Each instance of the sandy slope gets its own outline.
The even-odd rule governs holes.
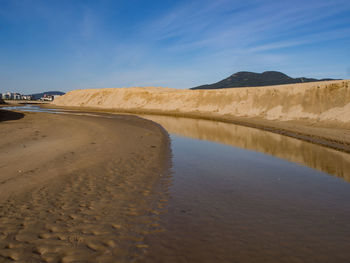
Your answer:
[[[165,199],[161,191],[167,167],[169,151],[167,136],[162,128],[156,124],[139,118],[123,116],[116,116],[112,118],[100,118],[88,116],[59,115],[40,113],[26,113],[24,118],[10,117],[0,123],[0,171],[0,262],[83,262],[116,262],[129,262],[140,257],[146,248],[143,242],[144,237],[149,233],[158,230],[157,218]]]
[[[335,121],[348,124],[350,120],[350,80],[343,81],[332,81],[285,85],[262,87],[213,90],[182,90],[155,88],[101,89],[79,90],[72,91],[57,99],[54,104],[61,106],[82,106],[128,110],[137,110],[165,112],[183,114],[200,113],[206,115],[211,115],[245,117],[260,117],[270,120],[294,120],[307,119],[311,121]]]

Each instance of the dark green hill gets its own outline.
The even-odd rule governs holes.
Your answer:
[[[299,78],[294,78],[290,77],[283,73],[275,71],[267,71],[262,73],[258,73],[242,71],[243,72],[238,72],[225,79],[213,84],[202,85],[190,89],[218,89],[240,87],[268,86],[273,85],[289,84],[298,83],[310,82],[331,80],[333,79],[318,79],[301,77]]]

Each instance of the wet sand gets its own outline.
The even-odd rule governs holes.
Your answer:
[[[169,165],[169,142],[167,133],[158,124],[135,117],[119,115],[109,118],[38,113],[10,113],[0,110],[0,198],[0,262],[122,262],[129,262],[142,259],[144,252],[148,249],[143,239],[149,234],[159,230],[158,218],[166,201],[164,186]]]

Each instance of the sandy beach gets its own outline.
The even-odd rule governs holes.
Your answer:
[[[169,146],[168,136],[164,129],[155,123],[137,117],[120,115],[108,118],[56,114],[7,112],[0,109],[0,134],[2,139],[0,143],[0,262],[101,262],[127,262],[142,258],[143,253],[148,247],[142,242],[147,234],[160,230],[157,224],[158,216],[167,200],[162,189],[167,182],[166,177],[169,166]]]
[[[341,136],[342,127],[313,126],[311,122],[271,120],[252,118],[222,119],[227,123],[202,120],[211,116],[199,115],[195,119],[158,116],[108,114],[109,109],[75,107],[76,111],[66,111],[71,107],[63,107],[57,110],[42,108],[22,105],[18,110],[39,110],[43,112],[19,112],[0,110],[0,133],[3,139],[0,145],[0,198],[0,262],[216,262],[292,262],[310,262],[317,258],[319,262],[329,262],[330,257],[339,260],[348,259],[348,204],[343,200],[349,200],[348,185],[343,180],[348,180],[348,157],[336,151],[297,140],[287,143],[291,138],[231,124],[238,120],[248,120],[245,125],[282,133],[295,131],[288,136],[296,137],[305,134],[312,139],[327,135],[325,142],[330,144],[329,136]],[[337,179],[304,166],[304,165],[335,175]],[[209,141],[223,143],[213,145]],[[296,220],[293,210],[299,215]],[[305,244],[312,244],[305,250]],[[287,163],[279,158],[291,161]]]

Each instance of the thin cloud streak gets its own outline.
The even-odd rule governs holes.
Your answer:
[[[232,14],[228,11],[224,12],[221,10],[239,10],[243,6],[236,6],[232,7],[232,3],[226,1],[225,5],[215,3],[208,6],[194,2],[178,6],[161,17],[143,25],[143,29],[140,33],[142,39],[146,39],[146,46],[143,42],[143,52],[141,56],[135,56],[139,51],[139,45],[131,45],[122,56],[126,58],[130,57],[134,59],[136,65],[149,56],[153,56],[156,48],[158,54],[152,60],[162,60],[161,56],[171,54],[184,54],[195,51],[201,54],[205,53],[204,58],[199,59],[192,56],[191,60],[214,64],[224,65],[234,68],[233,62],[243,57],[245,61],[261,60],[257,64],[263,63],[261,61],[281,63],[287,56],[266,53],[306,45],[310,45],[324,41],[335,40],[344,37],[348,29],[331,30],[317,33],[309,33],[300,36],[288,37],[282,41],[270,41],[285,33],[284,27],[298,31],[311,24],[314,28],[316,22],[344,11],[344,7],[324,2],[313,3],[309,5],[288,7],[284,9],[276,6],[274,10],[267,4],[257,4],[249,9]],[[130,40],[136,42],[140,36],[136,35]],[[256,53],[265,53],[258,58]],[[313,10],[318,14],[310,15]],[[326,8],[330,12],[321,12]],[[338,21],[330,21],[329,24],[335,23]],[[169,79],[169,83],[177,82]],[[215,21],[221,16],[220,22]],[[168,40],[167,45],[161,45]],[[226,60],[231,60],[231,63]]]
[[[200,8],[202,5],[195,5],[178,8],[156,21],[151,23],[150,27],[146,27],[146,31],[151,33],[151,39],[156,42],[165,40],[171,38],[170,47],[175,46],[175,49],[184,48],[213,47],[215,43],[223,46],[224,42],[227,46],[239,44],[244,47],[250,44],[254,41],[263,41],[271,36],[276,37],[276,35],[283,34],[289,29],[296,31],[304,28],[310,24],[334,15],[345,9],[345,8],[322,2],[317,5],[304,5],[303,8],[296,6],[292,8],[280,9],[276,10],[265,4],[240,12],[239,14],[227,15],[222,18],[223,21],[212,21],[219,20],[217,16],[222,14],[222,9],[227,9],[229,7],[213,5],[209,7]],[[327,7],[327,13],[321,11]],[[317,15],[310,13],[315,10]],[[217,14],[214,18],[210,13]],[[318,38],[315,42],[319,42]],[[333,22],[329,21],[330,25]]]
[[[340,74],[323,76],[339,78],[346,76],[345,72],[349,64],[346,58],[350,56],[347,46],[350,41],[350,2],[342,0],[328,1],[324,0],[296,1],[249,1],[221,0],[215,1],[203,0],[182,1],[140,2],[139,9],[127,2],[104,1],[103,4],[88,1],[60,2],[48,3],[44,1],[8,1],[0,10],[0,27],[7,29],[0,31],[0,67],[7,70],[0,72],[0,77],[8,87],[25,86],[26,80],[20,81],[14,76],[21,75],[28,80],[28,86],[45,88],[43,83],[51,80],[53,87],[66,90],[78,87],[113,87],[131,85],[161,85],[177,88],[188,88],[193,86],[216,81],[236,71],[245,70],[253,71],[278,70],[288,74],[317,76],[321,71]],[[322,59],[327,59],[327,63],[322,63]],[[30,74],[25,69],[30,68]]]

